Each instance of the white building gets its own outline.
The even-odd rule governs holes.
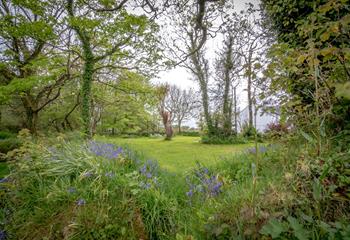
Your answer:
[[[278,122],[279,118],[278,110],[277,109],[277,114],[274,114],[263,112],[262,109],[258,109],[257,113],[256,114],[256,121],[254,118],[255,118],[254,113],[255,115],[255,107],[253,106],[253,124],[258,130],[258,131],[262,132],[266,129],[268,124],[274,122]],[[243,110],[239,112],[237,119],[238,127],[237,125],[238,132],[240,132],[242,128],[243,124],[248,123],[249,115],[249,113],[248,106],[243,109]],[[256,122],[256,127],[255,125]]]

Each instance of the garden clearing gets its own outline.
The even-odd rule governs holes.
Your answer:
[[[161,167],[173,172],[180,173],[184,172],[195,166],[196,162],[198,162],[206,166],[209,166],[219,162],[221,160],[243,151],[254,145],[252,143],[231,145],[216,145],[202,144],[199,137],[177,136],[170,141],[166,141],[162,138],[148,138],[148,137],[132,138],[97,137],[97,141],[110,142],[122,146],[127,146],[133,150],[142,153],[145,158],[153,159],[158,161]]]

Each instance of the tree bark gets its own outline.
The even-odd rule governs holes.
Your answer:
[[[178,124],[178,133],[181,134],[181,121],[179,119]]]
[[[82,45],[83,51],[84,67],[83,74],[82,79],[83,77],[82,92],[82,108],[83,130],[86,138],[92,138],[91,123],[91,109],[90,104],[91,94],[91,90],[95,61],[91,45],[90,38],[86,32],[78,26],[71,26],[75,30]],[[74,17],[74,13],[73,0],[67,0],[67,8],[69,16],[73,18]]]
[[[236,87],[234,87],[234,126],[236,135],[238,133],[237,124],[237,113],[238,115],[237,110],[237,100],[236,91]]]
[[[249,114],[248,121],[249,127],[253,127],[253,107],[252,90],[252,69],[251,62],[252,54],[253,53],[249,52],[248,61],[248,81],[247,85],[248,99],[248,108]]]
[[[230,101],[229,97],[231,82],[230,73],[233,67],[232,58],[232,50],[233,40],[231,36],[228,40],[226,47],[227,47],[226,52],[227,50],[226,54],[224,66],[224,85],[223,106],[223,130],[225,135],[227,136],[231,135],[232,127],[232,122],[231,115],[232,111],[230,105]]]
[[[162,112],[161,110],[161,114],[165,130],[165,134],[166,134],[165,140],[171,140],[173,135],[173,130],[171,124],[171,114],[168,112],[163,110]]]
[[[27,108],[26,111],[26,126],[34,136],[35,135],[37,134],[38,113],[37,111],[33,111],[31,108]]]

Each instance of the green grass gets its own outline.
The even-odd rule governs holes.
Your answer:
[[[195,166],[196,162],[200,163],[207,166],[213,165],[219,162],[224,157],[226,158],[253,146],[253,143],[232,145],[209,145],[200,143],[200,137],[176,136],[170,141],[166,141],[161,138],[149,138],[145,137],[139,138],[122,138],[102,137],[98,137],[98,140],[111,142],[118,145],[127,145],[133,150],[142,152],[146,158],[157,159],[161,167],[173,172],[181,173]]]

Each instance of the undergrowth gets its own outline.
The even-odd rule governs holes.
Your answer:
[[[69,141],[63,137],[51,139],[32,139],[24,134],[21,139],[24,143],[21,149],[8,153],[10,173],[7,177],[1,180],[1,199],[0,232],[10,239],[218,239],[346,239],[350,236],[349,213],[349,152],[339,150],[329,151],[321,156],[316,156],[309,145],[291,144],[275,144],[259,148],[258,152],[248,149],[240,154],[222,159],[216,166],[208,167],[200,165],[183,174],[175,174],[161,169],[156,161],[145,159],[139,154],[128,149],[101,142],[84,142],[78,139]],[[258,154],[259,164],[255,165],[256,154]]]

